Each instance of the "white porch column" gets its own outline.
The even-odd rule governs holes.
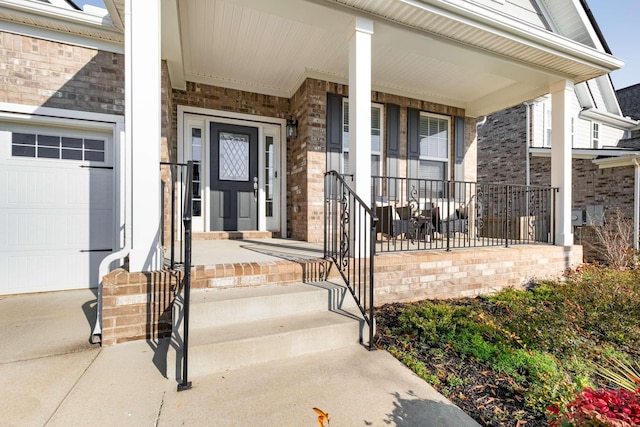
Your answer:
[[[370,206],[371,196],[371,36],[373,32],[373,22],[368,19],[356,17],[353,22],[353,31],[350,35],[349,46],[349,170],[353,175],[353,189],[366,205]],[[357,232],[352,235],[351,248],[353,256],[369,256],[370,247],[363,247],[366,240],[359,241],[359,236]],[[359,223],[359,216],[353,212],[351,228],[362,231],[369,230],[369,220],[365,218],[366,224]]]
[[[373,21],[364,18],[356,17],[353,23],[353,32],[350,37],[349,46],[349,169],[354,176],[354,188],[359,197],[369,205],[371,197],[371,36],[373,32]]]
[[[130,271],[152,271],[160,268],[162,260],[159,238],[160,210],[160,175],[159,168],[161,131],[161,97],[160,12],[160,0],[143,1],[125,0],[125,121],[127,144],[131,149],[131,186],[126,197],[131,205],[131,234]]]
[[[573,238],[571,220],[572,194],[572,149],[571,134],[572,100],[574,96],[574,89],[572,81],[563,81],[550,86],[552,109],[552,122],[551,175],[551,186],[560,188],[556,198],[555,212],[556,225],[555,240],[557,245],[569,246],[573,244]]]

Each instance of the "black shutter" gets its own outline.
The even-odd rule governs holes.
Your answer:
[[[407,143],[408,145],[407,156],[409,160],[418,160],[420,155],[419,135],[419,131],[420,111],[412,108],[407,108]]]
[[[465,153],[465,118],[456,116],[454,119],[454,126],[455,144],[454,142],[455,162],[456,164],[460,164],[464,161]]]
[[[386,152],[387,158],[399,158],[400,150],[400,106],[393,104],[386,104],[386,121],[387,137]]]
[[[340,95],[331,93],[327,93],[326,121],[327,137],[327,152],[342,153],[342,103],[343,97]]]

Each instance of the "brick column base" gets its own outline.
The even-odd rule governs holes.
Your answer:
[[[172,306],[176,291],[182,279],[182,273],[163,271],[131,273],[123,269],[116,269],[103,278],[102,299],[102,345],[107,346],[123,342],[142,339],[153,340],[170,337],[172,325]]]

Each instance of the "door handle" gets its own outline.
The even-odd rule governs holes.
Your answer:
[[[254,199],[257,200],[258,194],[258,179],[259,178],[255,177],[253,179],[253,185]]]

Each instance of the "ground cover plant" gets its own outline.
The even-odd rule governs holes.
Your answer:
[[[512,426],[579,425],[625,425],[598,421],[588,424],[562,424],[562,414],[574,408],[590,408],[587,396],[605,397],[617,405],[621,414],[634,411],[633,400],[639,391],[630,391],[632,400],[621,402],[627,395],[600,391],[621,389],[608,373],[620,366],[637,366],[640,361],[640,270],[616,270],[586,266],[567,275],[563,280],[538,282],[523,290],[510,289],[490,296],[444,301],[423,301],[414,303],[385,305],[377,310],[377,345],[387,350],[484,426]]]

